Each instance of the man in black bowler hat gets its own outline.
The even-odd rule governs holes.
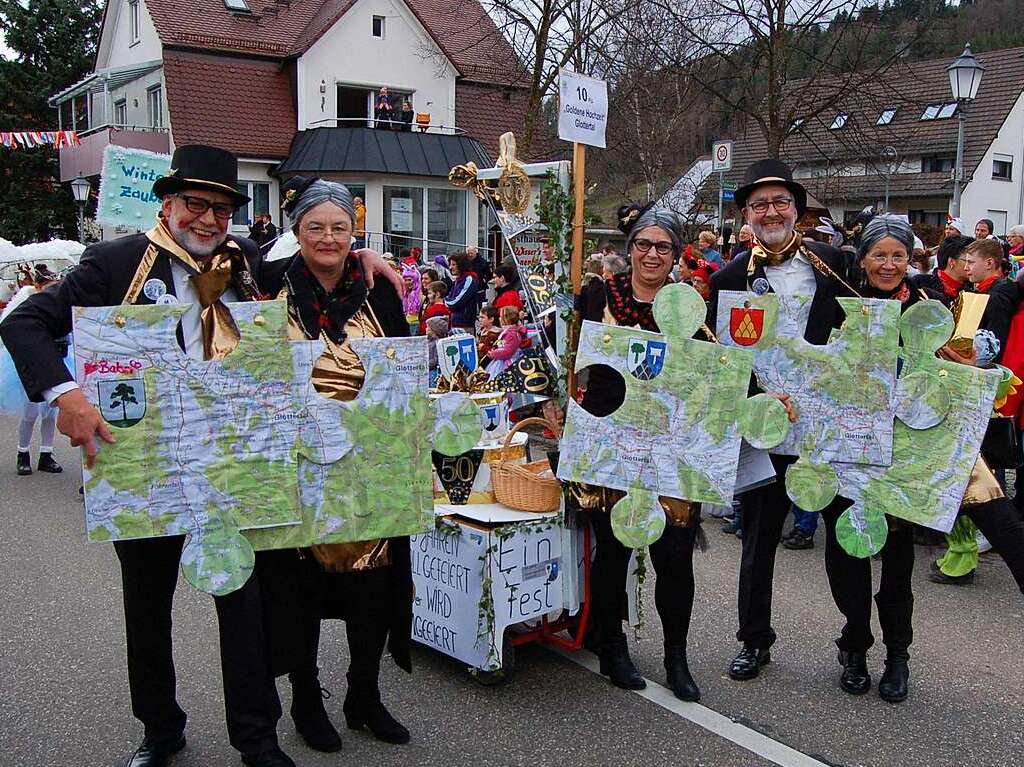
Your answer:
[[[89,467],[97,454],[97,438],[111,444],[115,440],[97,409],[87,401],[65,366],[57,343],[71,331],[72,307],[128,304],[189,303],[178,330],[178,342],[187,355],[199,359],[223,358],[239,339],[224,304],[231,301],[258,300],[277,293],[277,279],[252,242],[227,234],[232,214],[250,199],[237,190],[237,158],[228,151],[207,146],[191,145],[176,148],[168,175],[155,181],[152,192],[163,200],[157,222],[148,232],[90,246],[78,265],[56,289],[34,294],[0,324],[0,335],[13,358],[26,392],[33,401],[45,400],[59,408],[58,429],[84,450]],[[133,714],[144,724],[144,740],[127,761],[128,767],[160,767],[185,745],[186,714],[177,703],[171,634],[171,612],[184,536],[118,541],[113,544],[121,565],[126,633],[128,675]],[[272,552],[259,552],[251,579],[239,590],[216,598],[227,727],[231,743],[250,767],[294,767],[294,762],[278,747],[276,729],[281,710],[274,681],[275,669],[271,667],[260,577],[266,578]],[[369,283],[374,272],[399,283],[397,276],[378,255],[362,253]]]
[[[767,159],[753,163],[746,171],[744,183],[735,193],[735,199],[754,235],[749,248],[712,276],[708,323],[715,327],[718,294],[720,290],[764,292],[813,296],[804,337],[811,344],[825,344],[832,329],[840,325],[844,315],[835,297],[852,294],[846,286],[845,262],[840,251],[821,243],[803,241],[795,226],[807,207],[807,193],[793,178],[790,169],[779,160]],[[738,594],[739,629],[736,637],[744,646],[729,667],[729,676],[736,680],[756,678],[762,666],[770,662],[769,649],[777,638],[771,623],[771,612],[775,556],[790,505],[785,488],[785,469],[797,459],[772,455],[777,478],[771,484],[741,494],[743,532]],[[783,402],[792,420],[793,410],[786,393],[771,393]],[[839,499],[833,503],[847,503]]]

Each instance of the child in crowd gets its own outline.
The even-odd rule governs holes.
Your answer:
[[[491,378],[498,376],[516,362],[521,355],[526,337],[526,330],[519,322],[520,317],[519,310],[512,306],[503,306],[500,311],[501,332],[496,343],[489,353],[490,361],[485,368]]]
[[[479,365],[484,368],[490,360],[489,354],[497,341],[501,331],[498,326],[500,321],[499,309],[494,306],[486,306],[481,309],[478,319],[478,351]]]
[[[438,314],[425,320],[425,333],[429,341],[429,388],[436,388],[440,373],[437,356],[436,341],[440,339],[448,337],[450,331],[449,322],[449,316]]]
[[[447,286],[442,281],[436,281],[429,284],[427,288],[427,303],[423,310],[420,325],[420,333],[426,333],[427,329],[427,323],[432,317],[441,316],[445,318],[446,322],[450,322],[451,310],[445,305],[445,297],[447,293]]]
[[[402,275],[405,286],[405,294],[402,299],[404,313],[412,335],[418,334],[420,326],[421,294],[421,276],[419,271],[413,266],[402,264]]]

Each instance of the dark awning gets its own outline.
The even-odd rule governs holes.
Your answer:
[[[494,163],[480,142],[466,135],[396,131],[358,127],[319,127],[297,132],[292,140],[288,157],[277,169],[277,173],[373,173],[420,176],[446,177],[453,166],[471,161],[482,167],[490,167]]]

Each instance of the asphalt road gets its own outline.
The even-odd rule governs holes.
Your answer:
[[[917,604],[910,698],[901,705],[887,705],[873,693],[855,698],[840,691],[833,643],[840,624],[823,571],[821,544],[814,551],[780,551],[776,575],[775,612],[779,637],[771,664],[757,681],[740,683],[729,680],[724,672],[735,651],[735,598],[739,541],[718,532],[718,522],[706,521],[710,550],[697,558],[697,599],[690,638],[691,668],[704,694],[702,705],[739,723],[737,743],[694,723],[715,715],[698,706],[679,706],[689,719],[638,695],[617,690],[593,672],[538,646],[518,648],[516,669],[508,685],[482,688],[455,661],[419,647],[412,677],[385,661],[381,682],[387,704],[412,732],[413,743],[402,747],[377,743],[366,733],[343,732],[344,750],[334,755],[316,754],[301,744],[286,712],[279,728],[281,743],[299,765],[705,765],[709,767],[813,764],[917,767],[1024,764],[1024,660],[1024,602],[999,558],[985,555],[974,585],[954,588],[935,585],[925,579],[930,551],[919,546],[915,582]],[[65,445],[56,454],[67,469],[63,475],[14,476],[15,420],[0,415],[0,442],[9,446],[0,473],[0,766],[118,765],[142,735],[129,707],[117,563],[110,546],[84,543],[76,454]],[[213,600],[180,583],[175,606],[175,639],[180,701],[189,715],[188,746],[172,763],[178,767],[240,764],[224,732]],[[322,679],[335,694],[326,704],[339,725],[347,659],[342,626],[332,621],[321,642]],[[655,616],[632,647],[642,674],[663,683],[660,630]],[[790,747],[759,757],[756,732]],[[881,649],[868,656],[877,677],[882,665]],[[654,616],[651,584],[646,597],[647,613]],[[286,710],[290,696],[285,681],[280,688]]]

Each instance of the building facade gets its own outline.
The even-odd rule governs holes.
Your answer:
[[[79,130],[83,145],[61,150],[61,180],[98,175],[105,146],[114,144],[166,153],[183,144],[204,143],[228,148],[239,156],[240,187],[253,201],[233,218],[232,233],[245,234],[254,216],[266,213],[280,226],[278,185],[289,176],[314,174],[343,181],[366,202],[368,243],[388,249],[417,245],[427,253],[447,252],[485,241],[489,219],[472,195],[447,184],[448,168],[470,160],[482,166],[493,164],[499,134],[520,128],[526,99],[525,81],[512,50],[476,0],[195,0],[187,5],[167,0],[108,0],[93,74],[51,97],[62,128]],[[388,89],[396,121],[387,121],[378,106],[382,87]],[[397,114],[407,98],[414,114],[413,126],[398,125]]]

